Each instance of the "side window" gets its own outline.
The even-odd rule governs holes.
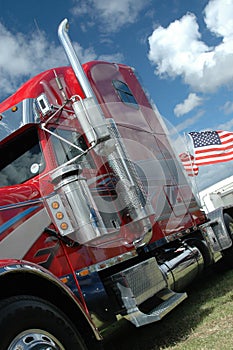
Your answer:
[[[116,91],[122,102],[133,107],[139,108],[138,105],[138,104],[133,95],[127,84],[119,80],[113,80],[112,83]]]
[[[82,153],[78,150],[79,149],[73,147],[65,142],[59,139],[54,136],[52,136],[52,141],[58,164],[59,165],[61,165],[68,161]],[[77,132],[76,131],[60,129],[56,128],[58,129],[52,130],[52,131],[72,143],[73,143],[80,148],[85,151],[87,147],[84,137]],[[77,161],[81,166],[83,168],[95,168],[94,162],[93,161],[89,153],[87,153],[79,158]]]
[[[32,178],[37,175],[43,171],[45,167],[45,163],[43,155],[41,149],[36,128],[31,128],[26,130],[19,135],[0,146],[1,154],[0,177],[0,186],[9,186],[19,184],[24,182]]]

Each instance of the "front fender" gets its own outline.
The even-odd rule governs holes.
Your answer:
[[[80,323],[87,333],[91,334],[98,340],[102,339],[98,331],[91,320],[88,314],[84,310],[81,303],[69,288],[55,276],[47,270],[40,266],[27,261],[6,259],[7,260],[0,260],[0,299],[15,295],[21,295],[26,294],[41,297],[53,303],[69,317],[78,328],[80,328]]]

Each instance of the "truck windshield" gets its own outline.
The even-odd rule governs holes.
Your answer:
[[[20,134],[0,146],[1,155],[0,176],[0,186],[9,186],[19,184],[24,182],[32,178],[37,175],[43,171],[45,167],[45,163],[38,138],[37,129],[34,127],[25,130]]]

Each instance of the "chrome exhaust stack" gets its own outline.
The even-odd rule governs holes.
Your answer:
[[[68,35],[69,24],[67,19],[64,19],[59,26],[58,31],[58,36],[64,49],[68,59],[79,83],[84,93],[86,98],[82,99],[79,95],[72,96],[71,99],[73,103],[72,105],[76,116],[78,119],[91,147],[95,147],[96,152],[100,154],[106,154],[111,153],[113,148],[114,144],[112,140],[110,140],[110,135],[106,124],[106,120],[96,98],[88,79],[87,78],[77,55],[72,44]],[[94,146],[99,145],[96,147]]]
[[[68,59],[83,90],[87,98],[93,98],[94,94],[89,82],[84,72],[81,64],[79,60],[72,44],[68,35],[69,25],[68,20],[64,19],[59,26],[58,31],[58,35],[61,42],[66,53]]]

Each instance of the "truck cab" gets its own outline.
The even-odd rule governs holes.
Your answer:
[[[138,327],[159,320],[187,297],[184,287],[208,265],[220,257],[221,245],[205,214],[198,205],[182,166],[177,157],[160,116],[143,89],[133,68],[126,65],[101,61],[93,61],[81,65],[73,49],[67,33],[67,19],[59,26],[59,36],[71,65],[48,70],[32,78],[24,84],[11,96],[0,104],[1,163],[0,168],[0,258],[2,262],[0,269],[1,298],[8,327],[13,321],[9,308],[13,299],[15,314],[23,315],[25,321],[12,334],[8,332],[4,342],[6,350],[27,341],[32,346],[36,344],[53,346],[54,349],[82,349],[93,346],[93,340],[100,340],[109,325],[115,323],[120,318],[125,318]],[[72,331],[73,340],[64,335],[64,344],[60,333],[46,324],[47,313],[44,311],[47,305],[56,319],[68,319],[67,326]],[[22,306],[24,302],[28,305],[40,309],[38,320],[30,324],[31,317]],[[224,249],[232,246],[231,238],[225,234]],[[0,317],[0,326],[5,322]],[[35,331],[39,326],[43,331]],[[53,297],[55,291],[57,298]]]

